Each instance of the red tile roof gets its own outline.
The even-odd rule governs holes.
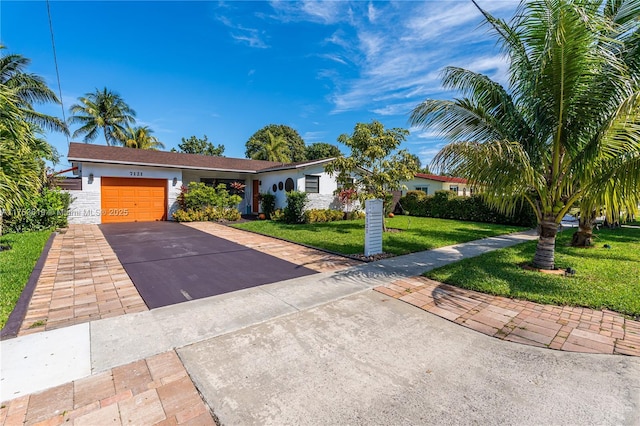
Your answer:
[[[80,143],[71,143],[69,147],[68,160],[72,162],[82,162],[137,165],[156,166],[172,168],[229,171],[256,172],[283,168],[300,167],[306,163],[285,163],[246,159],[189,154],[118,147]],[[311,164],[318,163],[318,159],[307,163]]]
[[[415,177],[443,182],[456,183],[466,184],[467,183],[467,179],[456,177],[441,176],[437,175],[430,174],[416,173]]]

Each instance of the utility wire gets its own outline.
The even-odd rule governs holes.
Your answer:
[[[59,70],[58,66],[56,50],[54,36],[52,21],[51,17],[50,4],[49,0],[46,1],[48,16],[51,38],[53,53],[55,67],[56,73],[59,92],[60,102],[62,110],[62,116],[65,123],[66,123],[66,119],[64,106],[62,96]],[[70,144],[69,135],[65,134],[67,141],[69,147]]]

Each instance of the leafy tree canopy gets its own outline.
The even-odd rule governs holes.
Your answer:
[[[139,126],[135,127],[129,126],[124,131],[124,133],[118,135],[120,142],[126,147],[139,149],[156,150],[162,149],[165,147],[163,143],[156,138],[155,136],[151,135],[154,131],[147,126]]]
[[[121,139],[127,125],[135,124],[135,111],[129,107],[119,95],[105,87],[102,91],[96,89],[93,93],[88,93],[78,99],[80,103],[72,105],[70,108],[72,115],[69,120],[72,123],[77,123],[82,126],[73,133],[72,137],[76,137],[84,135],[84,141],[87,143],[93,141],[97,136],[101,128],[107,145],[118,144]]]
[[[225,146],[220,144],[216,146],[208,140],[205,134],[203,138],[199,138],[194,135],[188,138],[189,139],[181,138],[182,142],[178,146],[179,152],[183,153],[216,156],[223,156]],[[171,151],[176,152],[175,148]]]
[[[325,166],[325,170],[332,175],[337,175],[337,179],[346,187],[353,187],[358,190],[361,203],[370,198],[386,199],[389,191],[401,189],[401,182],[413,178],[418,169],[415,159],[405,150],[397,150],[410,131],[400,128],[385,129],[382,123],[374,120],[370,123],[357,123],[351,135],[343,134],[339,136],[338,141],[350,148],[351,154],[347,157],[339,157],[334,161]],[[356,176],[355,181],[351,181],[352,176]]]
[[[287,163],[291,162],[288,146],[286,140],[283,136],[274,136],[268,129],[266,133],[268,141],[260,145],[258,150],[253,153],[252,159]]]
[[[306,146],[306,160],[313,160],[329,158],[338,157],[342,155],[340,149],[336,146],[328,143],[322,142],[317,142]]]
[[[428,99],[414,109],[411,116],[411,124],[437,131],[451,141],[435,158],[434,163],[440,170],[453,171],[483,188],[482,194],[489,203],[506,213],[512,213],[524,201],[533,207],[538,221],[540,236],[533,263],[536,268],[550,269],[554,267],[555,242],[559,224],[566,213],[582,199],[608,191],[608,196],[599,199],[610,207],[631,199],[637,204],[640,181],[640,53],[640,3],[636,0],[582,1],[562,0],[531,0],[522,2],[514,19],[507,22],[479,9],[510,61],[508,90],[485,75],[457,67],[447,67],[442,75],[445,89],[459,91],[461,96],[452,100]]]
[[[246,150],[245,154],[247,158],[255,158],[257,152],[260,151],[262,146],[271,142],[268,132],[275,138],[283,138],[286,143],[286,156],[289,162],[298,162],[306,160],[305,142],[295,129],[285,125],[281,125],[269,124],[252,135],[246,143]]]

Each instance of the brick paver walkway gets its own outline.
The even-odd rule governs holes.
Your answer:
[[[0,425],[57,425],[66,424],[95,426],[102,425],[215,425],[209,409],[204,403],[175,352],[170,351],[97,374],[38,393],[28,395],[3,403],[0,409]]]
[[[547,305],[495,296],[458,288],[422,277],[413,277],[396,281],[389,285],[374,288],[379,292],[411,304],[439,316],[485,334],[508,341],[566,351],[640,356],[640,322],[627,319],[618,313],[605,310],[601,311],[585,308]]]
[[[56,234],[18,335],[23,335],[119,315],[147,310],[144,302],[97,225],[71,225],[65,234]]]
[[[363,264],[360,261],[329,253],[274,238],[253,233],[210,222],[193,222],[183,224],[199,230],[237,243],[253,249],[307,268],[320,272],[325,272],[338,271],[350,267]]]

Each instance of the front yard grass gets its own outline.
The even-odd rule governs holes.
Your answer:
[[[574,248],[569,245],[573,231],[569,230],[560,234],[556,246],[556,265],[563,269],[570,267],[577,271],[574,277],[557,276],[524,270],[518,265],[532,261],[537,242],[530,242],[471,258],[427,272],[424,275],[432,279],[459,287],[491,294],[533,301],[545,304],[566,305],[587,307],[599,310],[604,308],[635,317],[640,316],[640,228],[620,228],[595,231],[595,245],[590,248]]]
[[[397,216],[393,218],[385,218],[387,227],[401,230],[401,232],[385,232],[383,236],[383,248],[385,252],[401,255],[474,240],[487,237],[519,231],[526,229],[522,227],[441,219],[406,216]],[[340,221],[325,223],[301,224],[293,225],[272,221],[255,221],[232,225],[238,228],[247,230],[348,255],[364,253],[364,220]]]
[[[45,231],[29,232],[3,235],[0,239],[0,245],[5,246],[10,246],[11,250],[6,250],[0,251],[0,303],[0,328],[4,327],[10,314],[14,308],[43,249],[51,233],[50,229]]]

